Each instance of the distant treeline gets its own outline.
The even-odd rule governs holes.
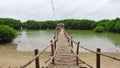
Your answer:
[[[51,20],[47,21],[41,21],[29,20],[25,22],[22,22],[19,20],[14,19],[10,18],[0,18],[0,25],[9,25],[9,26],[14,28],[15,29],[21,29],[21,27],[25,29],[55,29],[55,27],[56,27],[58,23],[64,23],[65,27],[65,29],[69,29],[80,30],[92,30],[97,29],[98,26],[98,29],[102,29],[102,31],[115,32],[120,33],[120,18],[112,19],[113,20],[105,19],[98,21],[91,20],[85,19],[68,19],[55,21]]]

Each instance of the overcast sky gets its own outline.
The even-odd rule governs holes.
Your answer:
[[[77,19],[85,19],[100,20],[105,18],[106,19],[113,19],[117,17],[120,17],[120,0],[54,0],[54,6],[57,19],[68,19],[72,18]],[[24,21],[31,19],[34,20],[54,20],[55,18],[53,14],[53,12],[51,6],[51,0],[0,0],[0,17],[5,18],[7,17],[12,18],[18,19]]]

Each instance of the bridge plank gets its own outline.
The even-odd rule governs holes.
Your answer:
[[[82,68],[80,66],[76,64],[76,57],[72,52],[71,54],[71,49],[69,45],[68,41],[65,36],[64,29],[61,29],[60,33],[59,31],[58,39],[56,43],[57,52],[54,59],[55,59],[55,64],[49,64],[48,68]]]
[[[59,31],[58,39],[56,43],[57,52],[54,59],[55,59],[55,64],[49,64],[48,68],[80,68],[80,66],[76,64],[76,56],[72,53],[71,52],[71,47],[70,49],[69,44],[65,36],[64,29],[61,29],[60,33]]]

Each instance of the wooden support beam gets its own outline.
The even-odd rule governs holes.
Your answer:
[[[56,44],[57,40],[55,40],[54,45],[54,52],[56,48]]]
[[[73,49],[73,42],[71,39],[71,46]],[[72,39],[72,37],[70,38]]]
[[[101,52],[101,49],[99,48],[97,48],[97,52],[98,52],[96,55],[96,68],[100,68],[100,54],[97,54]]]
[[[54,54],[54,47],[52,43],[52,39],[50,42],[51,42],[51,51],[53,57]],[[52,64],[54,64],[54,57],[52,60]]]
[[[78,42],[77,47],[76,55],[77,54],[78,56],[79,52],[79,46],[80,42]],[[76,64],[79,65],[79,59],[77,55],[76,58]]]
[[[72,37],[71,38],[71,44],[70,44],[73,49],[73,44]],[[72,53],[73,53],[72,49],[71,52]]]
[[[38,56],[35,60],[35,66],[36,68],[40,68],[39,62],[39,58]],[[37,49],[34,50],[35,56],[39,53],[39,50]]]

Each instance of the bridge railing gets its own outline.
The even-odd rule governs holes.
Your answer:
[[[94,51],[89,49],[85,47],[79,45],[79,47],[92,53],[96,54],[96,68],[100,68],[101,67],[100,64],[101,66],[100,61],[100,56],[103,56],[117,61],[120,61],[120,58],[113,57],[105,54],[101,53],[101,49],[99,48],[98,47],[96,51]],[[73,40],[72,41],[77,44],[77,42]]]
[[[88,66],[89,68],[93,68],[93,67],[81,59],[80,60],[79,53],[79,45],[80,43],[78,41],[76,53],[70,45],[72,52],[72,54],[73,52],[76,57],[76,64],[79,65],[79,61],[84,64]]]
[[[26,63],[25,64],[20,66],[20,68],[24,68],[31,64],[34,60],[35,62],[35,64],[36,68],[40,68],[39,61],[39,56],[43,54],[49,47],[56,43],[57,40],[53,40],[55,41],[53,42],[48,46],[45,48],[44,48],[40,53],[38,49],[36,49],[34,50],[35,54],[35,57],[34,57]],[[51,48],[52,48],[52,47],[51,46]]]
[[[59,31],[56,31],[53,42],[52,39],[50,42],[52,43],[49,45],[40,52],[38,51],[40,50],[36,49],[34,50],[35,56],[36,57],[34,57],[26,63],[25,64],[20,66],[20,68],[24,68],[31,64],[34,60],[35,62],[35,68],[40,68],[39,57],[50,47],[51,47],[52,59],[51,57],[50,61],[48,60],[44,62],[48,62],[48,61],[51,62],[51,60],[54,64],[54,55],[56,54],[53,54],[57,52],[55,51],[56,47],[56,43],[58,39],[58,37]]]
[[[72,47],[71,50],[73,47],[73,43],[77,45],[77,47],[76,54],[74,54],[78,57],[80,57],[78,55],[79,51],[79,47],[83,49],[92,53],[96,54],[96,68],[100,68],[100,56],[103,56],[117,61],[120,61],[120,58],[113,57],[105,54],[101,53],[101,49],[99,48],[97,48],[97,51],[94,51],[80,45],[80,42],[77,42],[74,40],[73,39],[71,36],[69,36],[67,32],[64,32],[68,41],[69,42],[71,47]],[[87,65],[87,66],[92,67],[89,65],[85,62],[81,60],[81,61]],[[78,61],[79,61],[77,57],[76,63],[77,62],[78,65]]]
[[[54,59],[57,52],[57,49],[55,49],[54,54],[53,52],[52,57],[49,58],[42,67],[43,68],[48,68],[48,66],[50,63],[54,64]]]

